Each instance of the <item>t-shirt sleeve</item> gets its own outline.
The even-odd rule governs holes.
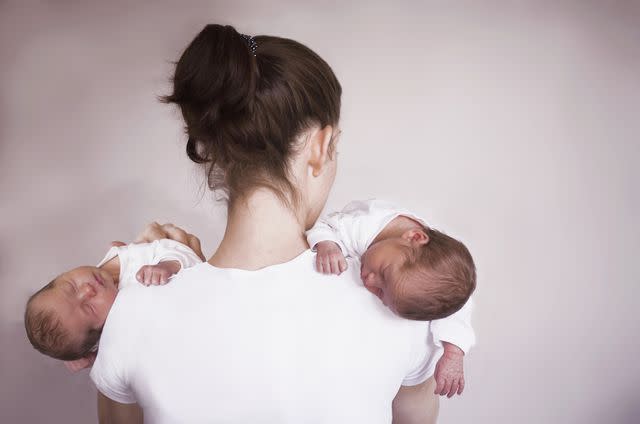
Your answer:
[[[307,238],[308,244],[315,253],[317,244],[323,241],[331,241],[337,244],[340,248],[345,256],[349,256],[346,245],[343,242],[339,229],[340,222],[343,217],[340,212],[335,212],[325,216],[321,217],[312,228],[305,233]]]
[[[451,343],[463,350],[465,354],[469,352],[470,348],[475,344],[476,339],[474,330],[471,324],[471,315],[473,307],[473,301],[471,297],[460,310],[446,318],[435,320],[431,322],[431,330],[433,335],[434,341],[437,346],[442,346],[442,341]]]
[[[125,404],[137,403],[135,396],[126,380],[123,370],[120,366],[109,359],[111,352],[99,352],[90,373],[90,377],[98,390],[107,397],[117,402]]]
[[[412,365],[402,382],[402,386],[412,386],[420,384],[427,380],[432,375],[433,371],[432,356],[434,352],[432,343],[429,342],[430,335],[428,327],[428,322],[423,322],[418,327],[419,331],[418,332],[419,336],[414,337],[414,342],[412,348]]]

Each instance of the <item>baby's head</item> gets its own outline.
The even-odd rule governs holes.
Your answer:
[[[85,356],[94,348],[98,341],[109,311],[117,295],[117,285],[112,276],[103,269],[89,266],[83,266],[61,274],[30,297],[27,303],[24,318],[27,335],[32,345],[40,352],[57,359],[66,360],[75,360]]]
[[[459,241],[439,231],[426,227],[409,230],[398,237],[386,238],[372,244],[362,256],[361,276],[365,287],[381,299],[383,303],[399,315],[408,319],[427,321],[446,317],[456,312],[466,303],[476,286],[476,275],[474,262],[467,248]]]

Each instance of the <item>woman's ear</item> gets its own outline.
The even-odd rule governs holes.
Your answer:
[[[309,144],[309,158],[308,163],[312,171],[313,176],[316,177],[322,173],[325,165],[329,159],[329,150],[333,132],[332,126],[328,125],[321,129],[317,129],[313,131],[308,142]]]
[[[420,246],[421,245],[426,245],[429,241],[429,237],[424,230],[418,229],[407,230],[404,234],[403,232],[402,238]]]

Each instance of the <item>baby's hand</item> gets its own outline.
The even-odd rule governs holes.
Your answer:
[[[449,343],[443,342],[445,346],[444,353],[437,363],[434,376],[435,376],[436,384],[435,394],[446,395],[449,399],[456,394],[460,395],[463,392],[465,383],[463,369],[463,361],[464,353],[461,349],[454,345]]]
[[[329,241],[323,241],[316,244],[316,252],[317,250],[316,263],[317,271],[326,274],[340,274],[347,269],[348,265],[340,247],[335,242]]]
[[[146,265],[140,268],[136,275],[136,279],[142,284],[146,286],[153,285],[162,285],[167,283],[169,278],[180,270],[181,266],[179,261],[166,261],[165,262],[161,262],[156,265]]]

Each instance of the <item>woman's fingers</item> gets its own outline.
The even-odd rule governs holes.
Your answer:
[[[187,236],[188,244],[187,244],[203,261],[206,259],[201,249],[201,244],[199,238],[192,234],[188,234]]]
[[[168,237],[166,237],[176,241],[188,245],[188,240],[186,231],[182,230],[181,228],[177,227],[172,224],[168,223],[161,226],[164,231]]]
[[[133,243],[144,243],[149,242],[160,239],[165,238],[165,233],[157,222],[152,222],[146,226],[143,230],[136,238]]]

